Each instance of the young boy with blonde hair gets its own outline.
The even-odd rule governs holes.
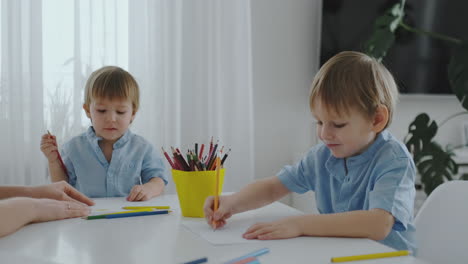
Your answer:
[[[411,157],[405,146],[391,135],[386,129],[391,122],[398,94],[396,83],[387,69],[373,58],[358,52],[341,52],[333,57],[321,67],[312,84],[310,96],[310,109],[317,122],[317,134],[322,143],[312,148],[303,159],[293,166],[285,166],[276,176],[260,180],[248,185],[236,193],[220,197],[218,210],[213,212],[213,197],[207,198],[204,208],[207,222],[215,228],[223,227],[231,215],[264,206],[278,200],[290,192],[303,193],[311,190],[315,192],[317,207],[320,213],[295,216],[268,223],[258,223],[250,227],[242,236],[247,239],[278,239],[307,236],[351,237],[373,239],[396,249],[415,250],[413,217],[415,166]]]
[[[84,133],[71,139],[63,145],[62,156],[67,172],[65,172],[61,166],[57,150],[56,138],[47,134],[42,136],[41,145],[41,150],[49,161],[49,170],[53,182],[64,180],[89,197],[103,197],[126,196],[128,201],[138,201],[147,200],[161,194],[167,181],[167,171],[162,159],[149,142],[142,137],[131,133],[129,128],[139,108],[139,86],[131,74],[121,68],[113,66],[106,66],[92,73],[86,84],[83,108],[93,125]]]

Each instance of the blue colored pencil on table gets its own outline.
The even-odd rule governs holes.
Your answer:
[[[208,259],[207,257],[204,257],[202,258],[190,261],[183,263],[184,264],[198,264],[205,263],[209,260]]]
[[[88,216],[87,218],[88,220],[101,219],[105,219],[122,218],[126,217],[145,216],[150,215],[167,214],[171,211],[167,210],[159,210],[157,211],[149,211],[135,212],[129,213],[111,214],[107,214],[92,216]]]
[[[251,257],[257,257],[263,255],[270,252],[268,248],[262,248],[262,249],[255,251],[240,257],[236,258],[224,263],[225,264],[232,264],[244,259]]]

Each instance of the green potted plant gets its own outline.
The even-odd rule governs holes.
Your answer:
[[[382,16],[378,17],[374,25],[374,30],[370,38],[365,45],[366,53],[376,58],[380,61],[386,56],[387,52],[397,40],[397,31],[402,30],[416,34],[420,34],[447,42],[452,46],[452,55],[447,69],[449,82],[453,91],[464,109],[468,110],[468,47],[467,43],[455,38],[448,36],[418,29],[406,24],[404,20],[405,16],[405,0],[401,0],[385,12]],[[458,165],[453,159],[454,154],[453,150],[464,146],[447,146],[443,147],[434,140],[439,128],[451,119],[460,115],[468,114],[468,111],[452,114],[439,124],[426,113],[419,114],[409,126],[407,135],[404,140],[405,144],[413,155],[413,158],[421,178],[425,193],[429,195],[437,186],[448,180],[453,180],[458,173]],[[464,174],[459,179],[468,180],[468,174]]]

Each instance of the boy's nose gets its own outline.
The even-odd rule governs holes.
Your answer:
[[[112,122],[116,120],[116,114],[114,113],[109,113],[107,116],[107,120],[109,121],[113,121]]]
[[[331,130],[325,126],[321,129],[321,138],[324,139],[331,139],[333,138],[333,134]]]

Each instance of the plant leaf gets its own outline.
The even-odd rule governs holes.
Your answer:
[[[465,173],[460,176],[460,180],[468,180],[468,173]]]
[[[424,147],[429,144],[438,131],[438,127],[437,123],[433,120],[431,122],[429,115],[425,113],[420,113],[415,119],[408,127],[408,133],[409,139],[405,141],[406,147],[407,145],[408,150],[412,152],[414,156],[415,162],[420,159],[419,155],[422,150],[426,148]]]
[[[394,43],[395,41],[395,32],[398,27],[404,16],[404,0],[402,2],[396,4],[389,9],[381,16],[377,18],[374,27],[374,31],[369,40],[365,44],[365,53],[375,58],[380,61],[386,56],[387,52]]]
[[[453,180],[452,175],[458,174],[458,166],[452,158],[453,152],[448,151],[444,151],[441,146],[434,142],[430,142],[429,144],[426,144],[424,149],[420,153],[420,158],[416,165],[421,176],[421,180],[424,185],[424,189],[427,195],[428,195],[439,185],[447,180]]]
[[[468,111],[468,97],[467,99],[468,91],[468,43],[463,43],[456,49],[450,60],[448,67],[448,77],[453,91],[464,108]]]

